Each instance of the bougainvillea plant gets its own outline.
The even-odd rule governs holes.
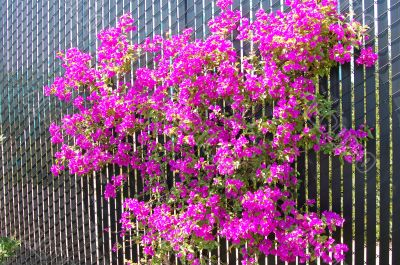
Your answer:
[[[301,153],[310,149],[336,155],[348,162],[360,161],[364,155],[363,144],[369,134],[368,128],[348,129],[335,133],[318,122],[318,117],[329,115],[332,111],[328,99],[318,93],[317,84],[320,78],[329,74],[331,67],[351,62],[355,50],[362,50],[355,63],[371,67],[378,58],[371,48],[361,48],[366,39],[367,28],[337,12],[336,0],[295,0],[285,2],[290,8],[285,12],[267,13],[260,8],[253,22],[231,9],[232,0],[216,1],[221,13],[208,22],[211,34],[205,39],[192,39],[192,30],[188,29],[177,35],[156,36],[139,44],[132,44],[129,37],[135,29],[132,17],[128,13],[120,18],[116,27],[103,30],[98,37],[100,44],[95,58],[74,48],[59,54],[66,72],[45,89],[46,95],[54,95],[63,101],[74,103],[76,113],[63,116],[59,125],[53,123],[50,128],[53,143],[60,146],[51,172],[56,176],[67,168],[71,174],[86,175],[110,165],[118,167],[125,172],[137,171],[144,184],[144,190],[123,201],[123,210],[120,221],[122,227],[121,236],[141,243],[147,262],[165,265],[167,253],[172,253],[184,263],[191,264],[205,263],[198,255],[204,249],[212,250],[218,246],[216,238],[225,238],[231,245],[241,249],[244,264],[255,264],[260,254],[277,256],[280,260],[305,262],[319,258],[326,262],[341,261],[348,248],[331,237],[332,232],[343,225],[344,219],[334,212],[311,212],[297,203],[296,192],[300,185],[295,165]],[[112,198],[129,181],[131,172],[113,176],[105,187],[104,197]],[[154,57],[152,67],[132,68],[133,62],[145,53]],[[240,41],[250,44],[241,56],[234,43]]]

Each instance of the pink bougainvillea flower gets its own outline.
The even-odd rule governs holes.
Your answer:
[[[356,21],[347,22],[344,16],[337,13],[337,2],[333,0],[299,0],[285,1],[289,8],[284,12],[279,11],[268,13],[261,9],[257,11],[252,22],[232,7],[233,0],[218,0],[216,4],[220,13],[208,22],[211,34],[203,39],[193,39],[193,29],[187,29],[176,35],[147,37],[141,44],[131,44],[131,35],[136,28],[131,14],[122,15],[115,27],[102,30],[98,35],[99,45],[96,54],[92,56],[74,48],[57,54],[65,70],[63,77],[56,77],[51,85],[44,87],[44,93],[73,104],[74,112],[64,115],[58,123],[52,123],[49,129],[52,143],[59,145],[51,171],[56,176],[68,169],[70,174],[87,175],[97,172],[96,177],[105,173],[105,168],[121,172],[109,177],[109,182],[104,187],[104,199],[115,198],[120,190],[135,190],[122,201],[123,212],[119,221],[121,238],[138,241],[151,264],[164,264],[167,253],[172,253],[184,263],[200,264],[199,253],[204,249],[216,249],[219,236],[242,251],[243,264],[255,264],[260,254],[273,255],[286,262],[309,262],[317,258],[328,263],[342,261],[349,248],[332,238],[330,233],[343,226],[344,220],[340,215],[320,209],[319,214],[297,204],[298,171],[293,165],[304,151],[312,149],[316,152],[331,153],[350,163],[362,160],[364,153],[364,143],[370,133],[365,125],[357,129],[344,128],[336,134],[314,121],[330,117],[329,101],[315,89],[319,78],[327,75],[332,67],[350,62],[354,53],[367,37],[365,28]],[[375,64],[377,57],[372,48],[362,48],[356,62],[369,67]],[[151,64],[141,64],[132,70],[133,61],[144,56],[152,60]],[[306,205],[315,205],[315,200],[308,199]],[[238,51],[238,43],[243,43],[244,49]],[[120,246],[116,243],[112,249],[115,253]]]

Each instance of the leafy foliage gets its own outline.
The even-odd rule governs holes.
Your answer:
[[[298,0],[286,2],[291,7],[286,13],[258,11],[254,23],[230,8],[231,0],[217,1],[221,14],[208,22],[212,34],[203,40],[191,40],[192,30],[188,29],[175,36],[157,36],[134,45],[129,42],[129,34],[136,29],[129,13],[121,17],[116,27],[102,31],[98,37],[101,42],[97,52],[96,67],[92,67],[92,57],[74,48],[59,54],[66,72],[44,91],[74,105],[78,113],[63,116],[60,126],[53,122],[50,128],[53,144],[61,144],[52,171],[55,176],[67,168],[71,174],[85,175],[109,165],[118,166],[124,173],[129,168],[139,171],[145,189],[123,203],[121,236],[127,238],[130,230],[137,230],[131,238],[142,245],[144,253],[151,264],[165,264],[168,252],[173,252],[183,263],[200,264],[199,251],[216,249],[218,236],[226,239],[234,246],[240,247],[244,258],[243,264],[255,264],[260,254],[275,255],[284,261],[294,261],[297,257],[302,263],[321,257],[326,262],[343,259],[347,246],[337,242],[329,235],[338,227],[343,225],[344,219],[335,213],[326,211],[321,214],[306,211],[297,202],[296,193],[299,186],[295,164],[301,153],[310,149],[336,155],[348,162],[360,161],[364,152],[362,142],[368,138],[368,129],[364,126],[358,129],[346,128],[336,134],[317,121],[319,117],[328,118],[332,113],[331,102],[318,93],[316,85],[320,77],[328,75],[331,68],[351,61],[353,49],[360,49],[367,29],[337,12],[337,3],[332,0]],[[129,178],[129,173],[112,176],[103,195],[108,199],[114,197]],[[154,68],[140,67],[132,72],[131,63],[144,53],[154,58]],[[356,62],[368,66],[374,65],[377,57],[371,49],[361,49],[361,55]],[[241,58],[234,46],[233,41],[247,41],[252,49]],[[75,141],[69,143],[66,136],[71,136]]]
[[[0,264],[6,260],[8,258],[12,256],[19,247],[20,246],[20,242],[19,241],[12,238],[6,237],[0,237]]]

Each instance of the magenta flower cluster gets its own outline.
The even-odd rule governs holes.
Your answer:
[[[361,129],[360,130],[348,129],[350,130],[344,129],[337,135],[341,140],[339,145],[334,148],[334,154],[343,157],[346,161],[350,163],[354,161],[362,161],[363,157],[363,150],[362,139],[366,139],[368,136],[368,132]]]
[[[368,47],[368,48],[361,49],[361,53],[357,60],[356,59],[356,63],[365,65],[368,67],[370,67],[374,65],[378,58],[378,56],[377,54],[373,52],[372,47]]]
[[[217,247],[217,238],[221,237],[240,249],[244,258],[242,264],[256,264],[260,254],[277,256],[281,260],[306,262],[320,258],[325,262],[342,261],[348,247],[332,238],[332,232],[343,225],[344,219],[335,213],[326,211],[319,213],[305,210],[314,200],[307,200],[307,205],[298,205],[296,195],[299,184],[295,164],[302,151],[311,149],[339,156],[348,162],[360,161],[364,154],[363,144],[369,133],[365,125],[357,129],[343,129],[337,135],[320,124],[318,117],[327,117],[331,112],[328,100],[319,94],[315,84],[336,65],[350,62],[366,37],[366,28],[338,13],[336,0],[295,0],[285,2],[291,7],[285,12],[268,13],[260,9],[252,22],[231,8],[232,0],[221,0],[216,2],[222,12],[208,23],[211,34],[207,38],[192,40],[192,29],[186,29],[180,35],[150,37],[140,44],[132,44],[129,37],[135,29],[130,13],[121,17],[116,27],[103,30],[98,37],[100,44],[95,58],[74,48],[59,54],[66,72],[45,89],[46,95],[54,95],[63,101],[72,103],[77,111],[63,116],[59,124],[52,123],[50,127],[51,141],[59,146],[51,171],[56,176],[68,168],[70,174],[86,175],[109,166],[120,168],[124,174],[112,176],[104,189],[105,199],[114,198],[135,171],[142,180],[145,189],[131,198],[125,199],[120,221],[122,228],[121,237],[141,243],[147,260],[154,264],[165,264],[168,253],[173,253],[185,264],[204,264],[205,260],[198,257],[203,249],[213,250]],[[372,66],[378,58],[371,48],[362,49],[357,63]],[[145,54],[154,61],[151,67],[143,66],[132,70],[133,61]],[[242,57],[234,44],[237,40],[248,44],[249,50],[243,50]]]

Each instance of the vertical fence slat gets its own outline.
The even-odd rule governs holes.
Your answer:
[[[400,0],[395,0],[391,2],[391,32],[392,40],[391,38],[392,58],[392,76],[391,78],[393,91],[392,100],[392,131],[393,141],[392,145],[393,149],[392,182],[392,195],[393,193],[392,202],[392,257],[391,262],[394,264],[400,260],[400,236],[400,161],[400,137],[398,137],[400,134]]]
[[[319,192],[320,198],[319,196],[320,206],[320,212],[329,210],[330,200],[330,188],[329,171],[330,157],[322,152],[319,153],[320,159],[320,176],[319,174],[320,182]],[[325,78],[321,79],[319,85],[319,93],[325,97],[329,97],[328,84],[328,80],[325,76]],[[322,124],[327,130],[329,127],[329,122],[327,117],[319,117],[320,126]]]
[[[375,163],[367,173],[367,208],[366,212],[367,214],[367,239],[366,237],[367,258],[366,262],[369,264],[375,264],[376,260],[376,220],[376,209],[377,205],[376,202],[377,168]],[[366,121],[369,127],[375,128],[374,132],[376,132],[376,93],[374,67],[366,69]],[[375,30],[375,12],[374,1],[366,0],[365,3],[365,24],[370,27],[369,33],[371,37],[370,41],[367,42],[367,45],[374,46]],[[369,141],[367,144],[367,153],[372,154],[375,158],[376,156],[377,149],[375,141]]]
[[[307,159],[308,164],[307,169],[308,169],[307,176],[307,184],[308,194],[307,199],[312,199],[316,201],[317,199],[317,157],[316,153],[312,150],[308,152],[308,161]],[[308,207],[309,211],[313,211],[313,212],[317,211],[316,203],[312,206]]]
[[[331,156],[331,181],[332,199],[332,203],[331,210],[339,214],[342,214],[341,203],[341,165],[339,160],[337,157]],[[339,68],[331,69],[330,78],[330,97],[333,103],[333,107],[338,113],[339,111]],[[335,115],[331,120],[330,128],[333,132],[337,132],[340,128],[341,117],[339,115]],[[338,230],[333,233],[333,237],[337,242],[341,242],[341,232],[342,231]]]
[[[367,214],[367,242],[366,246],[367,250],[367,264],[376,264],[376,206],[377,208],[376,199],[377,171],[376,165],[373,165],[367,173],[367,208],[366,212]],[[375,92],[376,88],[375,83],[375,71],[374,66],[366,70],[366,120],[368,127],[375,128],[374,132],[376,132],[376,97]],[[372,39],[366,44],[374,46],[375,30],[374,20],[375,22],[374,3],[372,0],[365,0],[365,8],[366,23],[370,28],[369,33]],[[376,157],[376,141],[367,141],[367,153],[369,153]]]
[[[376,184],[376,165],[373,165],[367,173],[367,260],[368,264],[375,263],[376,251]],[[367,110],[366,114],[367,120],[367,125],[370,127],[375,128],[376,115],[375,110],[375,84],[373,78],[373,70],[366,70],[367,80],[366,78],[367,86]],[[375,141],[367,141],[367,153],[371,153],[372,155],[376,157],[376,145]]]
[[[368,162],[366,165],[366,160],[364,159],[356,164],[355,171],[355,220],[355,264],[364,264],[364,257],[365,241],[364,237],[365,217],[365,173],[368,169]],[[364,70],[362,66],[355,65],[355,82],[354,86],[355,98],[355,124],[356,128],[364,123],[365,118],[364,113]]]
[[[317,177],[317,158],[316,153],[312,150],[311,149],[308,153],[307,162],[308,163],[307,168],[307,180],[305,184],[307,187],[307,200],[311,200],[312,199],[316,201],[317,201],[317,182],[318,184]],[[315,202],[316,203],[312,206],[308,206],[308,211],[316,212],[317,210],[317,206],[316,208],[317,203]],[[310,262],[310,264],[315,265],[317,264],[317,260]]]
[[[353,216],[352,209],[353,199],[352,193],[353,189],[352,172],[352,165],[347,162],[344,162],[342,167],[343,167],[342,179],[343,183],[343,201],[342,206],[343,212],[343,216],[346,220],[343,227],[343,242],[350,248],[346,255],[345,261],[350,264],[352,263],[353,233],[352,229],[353,223]],[[342,109],[342,127],[347,129],[352,127],[352,107],[351,92],[351,72],[350,65],[346,65],[342,66],[341,72],[342,74],[342,95],[341,99]]]
[[[389,65],[389,51],[388,42],[389,38],[388,19],[388,1],[378,1],[378,36],[379,58],[378,62],[379,66],[379,116],[380,138],[380,155],[379,159],[380,163],[380,179],[379,222],[379,254],[379,264],[389,264],[390,223],[390,118],[389,89]]]
[[[348,246],[349,250],[346,254],[345,258],[345,262],[351,264],[352,260],[353,239],[352,237],[353,233],[352,229],[353,223],[352,202],[353,204],[352,191],[353,187],[352,180],[352,165],[346,162],[344,162],[342,166],[342,185],[343,195],[342,206],[343,216],[345,220],[342,233],[344,243]],[[341,84],[341,95],[340,99],[341,109],[341,125],[344,130],[352,127],[352,91],[351,68],[349,63],[344,65],[340,66]],[[348,14],[351,10],[349,0],[340,0],[340,9],[342,14]]]
[[[6,41],[7,43],[6,34],[7,29],[6,24],[7,19],[6,12],[6,5],[0,5],[0,29],[1,27],[0,33],[2,37],[0,41],[0,84],[6,84],[7,73],[6,68],[7,60],[6,56],[7,50]],[[5,180],[3,176],[5,175],[5,163],[6,161],[4,156],[5,154],[3,138],[0,144],[0,195],[0,234],[6,234],[6,199]],[[7,89],[4,85],[0,92],[0,133],[1,137],[4,137],[4,128],[6,124],[4,123],[3,112],[8,103],[5,99]]]

